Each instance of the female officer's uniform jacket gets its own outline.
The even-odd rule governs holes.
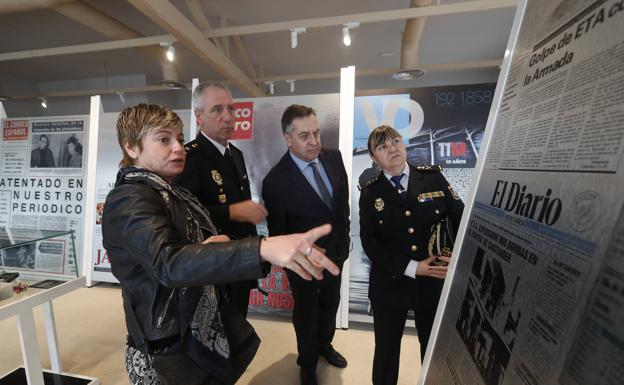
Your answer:
[[[369,298],[371,302],[382,301],[387,306],[407,308],[436,308],[444,281],[436,278],[419,276],[412,278],[403,275],[410,260],[422,261],[432,255],[437,255],[436,248],[436,232],[448,225],[450,231],[455,234],[460,221],[464,206],[459,197],[441,173],[440,166],[427,166],[410,167],[409,178],[406,199],[402,198],[393,184],[382,173],[369,181],[362,189],[359,203],[360,207],[360,235],[363,248],[372,263],[369,282]],[[441,227],[436,226],[443,220]]]

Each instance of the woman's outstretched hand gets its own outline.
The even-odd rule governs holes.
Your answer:
[[[331,225],[327,224],[309,230],[305,233],[292,234],[265,238],[260,245],[260,254],[263,259],[275,265],[291,270],[306,280],[311,280],[313,277],[319,280],[323,278],[323,270],[327,269],[332,274],[336,276],[340,273],[339,268],[324,254],[323,250],[315,246],[314,243],[318,238],[328,234],[331,230]]]

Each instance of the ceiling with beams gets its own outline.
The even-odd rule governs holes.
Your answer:
[[[352,44],[348,48],[342,44],[341,25],[331,25],[331,18],[336,16],[409,9],[410,0],[319,0],[315,1],[289,0],[1,0],[0,8],[0,95],[12,98],[4,103],[7,108],[45,96],[50,97],[85,95],[103,90],[142,93],[148,97],[184,91],[153,91],[164,76],[161,64],[166,50],[157,46],[123,48],[15,59],[11,59],[7,54],[29,51],[41,54],[42,49],[125,40],[112,38],[80,17],[69,17],[57,9],[59,3],[65,6],[84,5],[132,31],[138,37],[174,35],[175,67],[179,82],[190,85],[192,79],[231,81],[235,96],[250,96],[249,92],[232,82],[223,71],[216,70],[207,54],[192,48],[179,34],[185,34],[179,23],[164,25],[162,20],[169,17],[166,11],[160,21],[144,9],[162,12],[162,4],[175,7],[181,17],[203,32],[207,31],[205,21],[218,31],[220,27],[251,26],[316,18],[327,18],[326,25],[309,29],[298,37],[298,48],[290,49],[290,33],[288,29],[239,35],[244,51],[253,68],[249,68],[231,36],[207,41],[229,44],[229,60],[263,93],[269,92],[266,82],[276,78],[275,93],[279,95],[290,94],[289,85],[283,80],[289,77],[295,80],[295,94],[338,92],[339,85],[338,72],[341,67],[356,65],[356,71],[374,73],[357,79],[356,90],[363,92],[370,89],[379,91],[464,82],[495,81],[498,73],[495,62],[503,57],[514,15],[513,1],[505,1],[506,6],[487,10],[428,16],[420,41],[418,61],[426,68],[432,68],[425,77],[407,82],[394,80],[390,75],[400,67],[401,59],[402,33],[405,27],[405,19],[365,22],[351,32]],[[477,7],[497,2],[490,0],[433,0],[431,7],[465,3]],[[459,66],[464,63],[489,61],[487,65],[463,70],[435,70],[437,65]],[[186,100],[179,96],[171,96],[176,100]],[[30,9],[16,10],[31,5]]]

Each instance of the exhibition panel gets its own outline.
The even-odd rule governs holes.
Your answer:
[[[351,252],[350,279],[350,319],[354,321],[372,322],[368,290],[370,267],[370,261],[362,248],[360,239],[358,202],[361,188],[365,186],[369,180],[379,175],[379,170],[368,154],[367,141],[370,132],[376,127],[382,124],[387,124],[397,129],[403,137],[406,145],[408,163],[415,166],[422,165],[442,165],[444,175],[463,200],[466,196],[468,188],[476,162],[496,84],[475,84],[468,85],[416,88],[409,94],[355,97],[355,103],[352,151],[353,155],[353,187],[351,193],[351,229],[353,248]]]
[[[460,233],[463,237],[454,254],[452,268],[437,315],[435,345],[428,353],[420,384],[559,384],[564,385],[620,383],[624,352],[623,306],[622,293],[624,270],[622,246],[624,196],[621,191],[624,184],[624,65],[624,8],[621,0],[594,1],[524,1],[520,3],[484,141],[484,156],[480,160],[468,205],[471,209],[463,218]]]
[[[14,241],[21,238],[44,238],[46,234],[36,234],[37,230],[72,232],[71,239],[41,241],[6,249],[2,255],[9,264],[23,264],[15,267],[27,269],[41,274],[78,276],[82,266],[82,257],[76,255],[76,250],[81,250],[83,238],[85,187],[82,182],[86,171],[86,146],[82,145],[88,141],[88,118],[84,116],[62,116],[58,117],[2,119],[2,139],[0,149],[2,158],[0,172],[0,227],[4,228],[0,236]],[[26,230],[33,230],[32,235]]]

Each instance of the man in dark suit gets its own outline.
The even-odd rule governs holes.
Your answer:
[[[30,167],[33,168],[37,167],[44,168],[55,167],[52,151],[49,148],[49,139],[47,135],[43,134],[39,136],[39,147],[31,151],[31,156]]]
[[[349,229],[348,180],[339,150],[321,149],[319,126],[315,111],[311,108],[299,105],[290,105],[283,114],[281,124],[288,151],[269,172],[263,182],[262,196],[269,213],[267,220],[270,235],[297,233],[325,223],[332,224],[332,233],[316,242],[318,246],[326,250],[325,254],[341,268],[348,255],[350,246]],[[325,274],[322,280],[307,281],[287,270],[294,301],[293,322],[297,339],[298,359],[302,385],[316,384],[316,368],[319,355],[324,356],[330,364],[342,368],[347,366],[347,360],[331,346],[334,334],[336,313],[340,300],[340,278]]]
[[[195,108],[194,112],[199,132],[194,140],[185,145],[187,157],[184,171],[175,181],[190,190],[208,210],[220,234],[225,234],[234,240],[257,235],[255,225],[264,220],[267,214],[265,207],[251,200],[250,185],[242,152],[229,141],[233,135],[235,123],[233,99],[230,92],[223,84],[214,82],[205,82],[198,85],[193,93]],[[257,280],[236,282],[229,285],[229,291],[233,302],[246,317],[249,299],[249,291],[257,286]]]
[[[363,248],[371,262],[369,285],[369,296],[374,318],[375,348],[372,379],[374,385],[395,385],[398,379],[400,346],[407,315],[410,309],[414,310],[422,361],[424,357],[447,269],[455,234],[459,224],[464,206],[459,197],[440,172],[441,167],[428,165],[413,167],[406,164],[406,150],[400,133],[388,126],[380,126],[371,133],[368,140],[369,153],[382,171],[362,188],[359,204],[360,210],[360,236]]]

